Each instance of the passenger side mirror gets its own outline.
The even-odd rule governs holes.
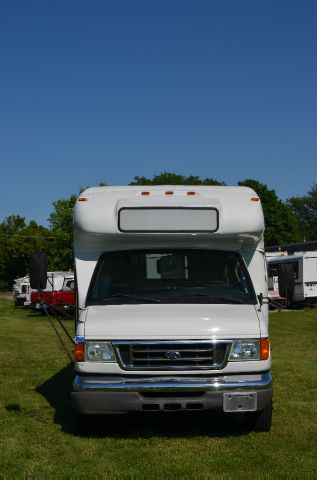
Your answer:
[[[30,284],[31,288],[34,289],[41,290],[46,288],[47,278],[47,256],[44,252],[39,252],[31,255],[30,260],[30,266],[29,270]]]

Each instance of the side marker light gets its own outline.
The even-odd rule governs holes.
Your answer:
[[[270,351],[270,346],[269,339],[267,338],[262,338],[260,341],[260,353],[261,351],[260,358],[262,360],[268,360]]]
[[[75,360],[78,362],[83,362],[84,360],[84,342],[78,342],[77,344],[76,342],[74,348],[75,346],[74,354]]]

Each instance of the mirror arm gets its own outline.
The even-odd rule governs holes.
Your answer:
[[[272,301],[271,300],[269,297],[265,296],[264,297],[262,293],[261,292],[258,296],[257,294],[258,301],[259,299],[260,306],[263,306],[263,304],[268,304]],[[266,300],[266,302],[263,301]]]

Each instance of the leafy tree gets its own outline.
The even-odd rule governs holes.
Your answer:
[[[19,234],[25,227],[25,218],[18,215],[11,215],[6,217],[0,225],[0,290],[5,289],[9,287],[13,279],[16,275],[16,266],[12,264],[11,258],[11,252],[13,245],[13,239],[15,235]]]
[[[16,234],[24,228],[25,228],[26,224],[25,222],[25,218],[20,216],[21,215],[11,215],[7,217],[6,217],[4,221],[1,224],[1,234],[4,235],[10,236]]]
[[[52,237],[50,230],[37,224],[32,220],[27,226],[23,217],[11,215],[4,220],[0,225],[0,289],[10,288],[14,279],[25,275],[29,269],[29,261],[30,255],[36,251],[45,251],[49,248]]]
[[[67,199],[63,199],[56,201],[53,205],[54,209],[49,218],[50,229],[39,225],[34,221],[30,221],[27,226],[25,218],[18,215],[12,215],[6,218],[0,225],[0,289],[11,288],[14,278],[23,276],[28,272],[30,255],[35,252],[41,251],[46,253],[48,257],[48,268],[51,271],[72,269],[73,261],[72,243],[73,243],[72,223],[73,209],[76,199],[76,195],[72,195]]]
[[[299,229],[301,233],[301,241],[317,240],[317,184],[314,184],[305,196],[299,197],[292,197],[288,199],[288,203],[296,219]]]
[[[73,194],[68,199],[61,199],[53,203],[54,210],[50,215],[48,219],[51,229],[51,231],[55,238],[55,242],[50,252],[51,261],[56,270],[67,270],[73,266],[73,210],[77,196]]]
[[[134,181],[129,184],[131,185],[226,185],[222,182],[220,182],[212,178],[208,178],[202,179],[198,176],[185,176],[166,171],[158,175],[154,175],[152,179],[147,178],[143,176],[135,176]]]
[[[269,188],[264,184],[252,179],[247,179],[237,183],[241,186],[246,186],[252,188],[258,195],[261,201],[263,209],[265,221],[265,242],[267,246],[269,246],[300,241],[300,232],[295,218],[290,207],[277,197],[275,190]]]
[[[72,195],[67,199],[60,199],[53,203],[54,211],[49,215],[48,221],[53,232],[62,233],[72,234],[72,227],[73,209],[76,201],[77,195]]]

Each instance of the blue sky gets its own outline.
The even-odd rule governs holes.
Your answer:
[[[305,194],[317,179],[317,2],[313,0],[191,0],[3,0],[0,4],[0,155],[1,167],[0,222],[9,214],[17,214],[44,224],[52,209],[52,202],[78,192],[80,187],[97,185],[101,180],[111,184],[127,184],[137,175],[152,176],[166,170],[183,174],[213,177],[232,185],[245,178],[254,178],[275,189],[281,198]]]

